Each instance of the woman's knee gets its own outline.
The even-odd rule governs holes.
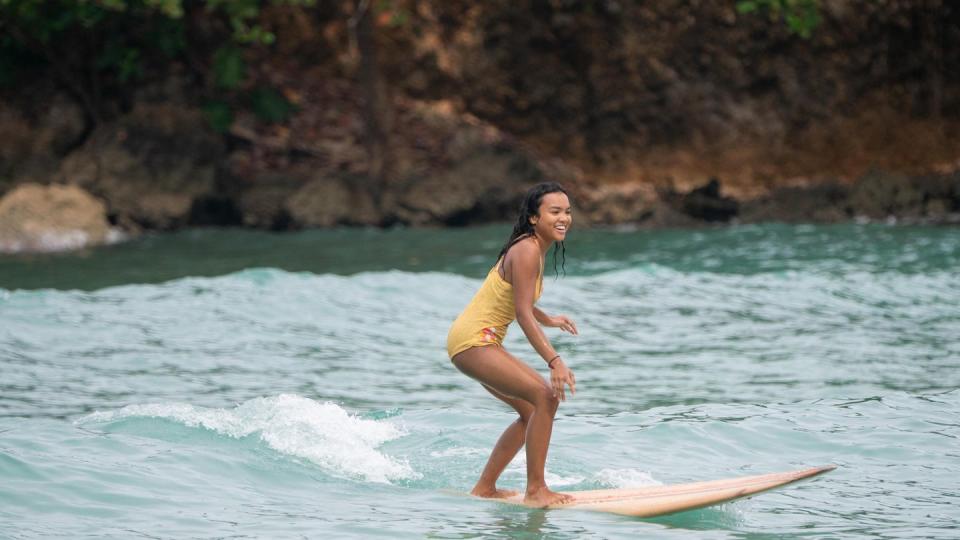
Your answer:
[[[559,405],[559,400],[552,389],[548,386],[544,385],[537,389],[537,398],[534,406],[538,409],[543,408],[552,414],[555,413]]]

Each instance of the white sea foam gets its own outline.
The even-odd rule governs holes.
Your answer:
[[[564,476],[545,470],[544,478],[548,486],[558,487],[565,486],[570,486],[578,484],[584,481],[585,477],[578,475]]]
[[[435,458],[452,457],[479,456],[485,456],[491,451],[478,448],[462,447],[454,447],[443,450],[430,452],[430,456]]]
[[[595,478],[597,482],[612,488],[636,488],[660,485],[663,483],[655,479],[647,472],[639,469],[603,469],[596,474]]]
[[[377,450],[383,443],[406,435],[401,428],[387,421],[363,419],[349,413],[338,405],[328,402],[322,403],[296,395],[283,394],[275,397],[258,398],[243,403],[233,409],[211,409],[185,404],[153,404],[131,405],[115,411],[96,412],[80,419],[77,423],[100,423],[140,417],[162,418],[178,422],[190,427],[202,427],[230,437],[239,438],[256,434],[273,449],[281,453],[307,459],[334,475],[363,478],[368,481],[379,482],[415,478],[419,476],[406,462],[395,459]]]
[[[548,486],[552,487],[569,486],[581,483],[585,480],[585,477],[578,475],[564,476],[552,472],[545,468],[544,473],[544,478]],[[526,461],[524,452],[520,451],[505,470],[504,473],[508,475],[526,477]]]

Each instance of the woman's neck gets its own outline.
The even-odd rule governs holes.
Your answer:
[[[535,232],[531,236],[535,241],[540,249],[542,257],[545,257],[549,249],[553,242],[552,240],[548,240],[543,238]]]

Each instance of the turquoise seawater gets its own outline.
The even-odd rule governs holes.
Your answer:
[[[547,466],[548,483],[561,490],[637,486],[706,480],[835,464],[838,470],[808,482],[727,505],[648,520],[570,510],[531,510],[466,497],[499,433],[514,419],[508,410],[451,366],[444,352],[447,327],[473,295],[508,231],[501,226],[454,230],[334,230],[284,234],[207,230],[156,236],[78,254],[0,258],[0,538],[241,538],[959,538],[960,517],[960,228],[768,225],[693,231],[573,230],[567,247],[566,276],[553,278],[551,258],[540,306],[575,318],[580,337],[547,331],[578,376],[578,394],[560,407]],[[515,325],[505,346],[547,373]],[[507,468],[501,486],[523,488],[523,453]]]

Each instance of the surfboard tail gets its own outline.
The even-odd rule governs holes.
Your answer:
[[[653,517],[678,512],[691,510],[732,501],[815,477],[835,469],[834,464],[802,470],[675,485],[625,489],[613,489],[567,492],[574,497],[574,502],[553,506],[549,508],[569,508],[607,512],[638,517]],[[522,494],[502,501],[517,504],[523,504]]]
[[[832,465],[798,471],[754,476],[673,486],[657,486],[661,489],[645,491],[642,488],[631,493],[621,494],[611,497],[583,498],[577,497],[574,504],[577,508],[615,513],[637,517],[654,517],[682,511],[692,510],[733,501],[809,479],[836,469]]]

